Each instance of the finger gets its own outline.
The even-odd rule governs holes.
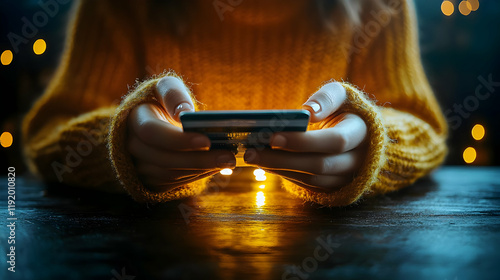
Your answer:
[[[303,104],[303,109],[308,110],[311,114],[311,122],[318,122],[325,119],[333,113],[337,111],[346,100],[346,92],[344,88],[341,84],[337,82],[332,82],[334,83],[329,83],[320,88],[320,89],[309,98],[307,102]]]
[[[178,169],[208,169],[206,170],[217,168],[234,168],[236,164],[236,160],[232,152],[223,150],[205,151],[166,151],[153,148],[143,143],[137,138],[132,138],[129,140],[128,149],[132,156],[139,162],[143,161],[152,164],[165,168]]]
[[[210,146],[210,139],[203,134],[183,132],[181,128],[175,126],[162,119],[162,112],[158,107],[152,104],[141,104],[132,111],[129,120],[129,126],[133,132],[140,140],[146,144],[159,149],[168,150],[176,150],[180,151],[189,150],[208,150]]]
[[[298,172],[282,170],[277,170],[263,169],[269,172],[283,177],[295,183],[298,183],[302,186],[307,186],[308,189],[314,190],[321,189],[327,191],[334,190],[346,185],[352,181],[352,176],[342,176],[320,175],[312,175]]]
[[[337,155],[332,155],[320,153],[300,153],[277,150],[265,149],[261,151],[257,151],[254,149],[248,149],[244,156],[245,162],[257,165],[263,168],[268,168],[276,170],[285,170],[306,173],[312,175],[339,175],[346,174],[357,171],[362,164],[364,157],[364,149],[358,149]]]
[[[164,192],[172,190],[180,186],[199,180],[206,177],[211,176],[217,173],[219,171],[207,171],[209,172],[200,173],[199,175],[184,179],[171,182],[172,181],[166,181],[162,178],[154,178],[156,177],[148,178],[144,178],[142,183],[151,190],[155,192]]]
[[[198,176],[198,175],[213,172],[218,172],[218,170],[212,170],[214,169],[209,170],[191,169],[170,169],[144,162],[136,163],[136,168],[137,172],[141,177],[154,178],[159,179],[163,182],[170,182],[187,179]]]
[[[194,111],[194,105],[190,96],[189,91],[182,81],[178,78],[170,76],[166,76],[159,80],[156,86],[157,94],[159,95],[159,99],[161,103],[166,110],[170,117],[179,123],[179,113],[183,111]]]
[[[338,154],[352,150],[360,145],[366,137],[367,133],[367,127],[365,123],[359,116],[352,114],[348,114],[335,126],[330,128],[315,130],[304,132],[280,132],[273,135],[270,143],[273,149],[278,149],[290,151],[328,153]]]
[[[280,174],[276,173],[276,170],[262,169],[265,170],[267,172],[275,174],[275,175],[283,177],[283,179],[287,180],[306,189],[316,192],[325,192],[325,190],[321,188],[314,186],[306,184],[293,178],[284,176]]]

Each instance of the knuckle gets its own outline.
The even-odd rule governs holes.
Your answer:
[[[334,106],[333,98],[331,95],[331,91],[327,88],[322,88],[318,93],[317,97],[316,97],[319,102],[321,103],[321,107],[324,108],[332,108],[333,104]]]
[[[346,92],[344,87],[338,82],[333,82],[326,85],[325,86],[326,91],[332,97],[339,98],[343,96],[345,96]]]
[[[344,103],[346,97],[346,93],[345,89],[341,84],[337,82],[333,82],[325,85],[319,90],[317,98],[327,110],[325,111],[335,110]]]
[[[303,182],[311,186],[313,186],[319,188],[324,189],[329,187],[329,182],[326,176],[322,175],[311,175],[305,180]]]
[[[136,138],[132,138],[131,140],[130,138],[127,144],[127,149],[130,154],[134,157],[137,157],[139,154],[139,149],[138,142]]]
[[[147,177],[145,176],[150,172],[150,168],[147,168],[149,167],[145,165],[140,163],[137,163],[135,169],[137,173],[141,176]]]
[[[156,88],[158,92],[161,96],[167,96],[172,94],[173,93],[178,93],[180,88],[181,89],[185,87],[184,86],[182,82],[178,78],[170,76],[166,76],[159,80],[156,85]]]
[[[360,149],[353,154],[352,165],[353,169],[357,170],[358,169],[361,167],[364,162],[366,153],[367,153],[366,149]]]
[[[318,175],[311,175],[305,183],[309,184],[313,186],[318,186],[318,184],[320,180],[318,177]]]
[[[139,118],[139,111],[142,107],[145,104],[142,104],[138,106],[134,108],[133,108],[128,116],[128,125],[133,128],[135,127],[135,125]]]
[[[338,140],[339,144],[339,151],[337,152],[342,153],[340,152],[345,151],[347,146],[348,140],[345,136],[340,136]]]
[[[161,79],[167,82],[169,81],[173,82],[177,82],[180,81],[177,77],[173,76],[166,76]]]
[[[217,160],[218,155],[212,151],[208,151],[201,154],[198,160],[189,161],[189,167],[202,170],[207,169],[211,169],[215,168],[217,164],[216,160]]]
[[[334,89],[334,94],[335,94],[337,99],[344,100],[346,99],[347,94],[345,88],[338,82],[336,82],[332,84],[332,86]]]
[[[147,121],[145,121],[139,124],[137,132],[138,137],[143,140],[143,141],[148,142],[154,137],[155,133],[155,127],[153,122],[149,120]]]
[[[311,183],[312,185],[320,188],[324,188],[328,187],[328,185],[326,181],[324,176],[318,175],[313,175],[311,179]]]
[[[157,82],[157,88],[166,88],[170,87],[175,84],[181,81],[176,77],[172,76],[166,76],[162,78]]]
[[[335,138],[336,143],[333,153],[342,153],[347,147],[349,140],[347,136],[343,133],[336,133]]]
[[[329,171],[330,167],[329,161],[324,158],[319,160],[318,160],[315,165],[316,165],[314,169],[315,169],[315,172],[312,173],[316,174],[321,174],[319,175],[325,174]]]
[[[176,104],[171,104],[176,101],[181,94],[181,93],[178,88],[172,87],[170,87],[166,89],[164,96],[165,103],[168,105],[174,105]]]
[[[182,179],[182,175],[177,172],[173,172],[173,171],[168,169],[164,169],[163,171],[162,169],[162,178],[164,182],[174,182],[178,180]]]

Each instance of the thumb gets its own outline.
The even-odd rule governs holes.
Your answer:
[[[326,84],[322,87],[308,99],[306,103],[303,104],[303,109],[308,110],[311,114],[311,122],[318,122],[323,120],[338,110],[345,101],[346,99],[346,93],[345,89],[341,84],[336,82]]]
[[[179,122],[179,113],[183,111],[194,111],[194,105],[189,91],[182,81],[179,78],[171,76],[167,76],[160,79],[157,84],[156,88],[159,100],[171,118],[178,122]]]

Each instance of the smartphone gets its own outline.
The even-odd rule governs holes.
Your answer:
[[[183,131],[188,132],[195,132],[205,134],[211,141],[211,149],[228,149],[236,153],[242,149],[253,147],[258,147],[263,148],[268,147],[272,134],[277,132],[290,131],[305,132],[309,123],[310,113],[306,110],[228,110],[226,111],[209,111],[187,112],[181,112],[180,115]]]

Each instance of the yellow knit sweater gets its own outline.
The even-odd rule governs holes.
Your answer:
[[[281,180],[283,188],[300,198],[329,206],[348,205],[364,197],[396,190],[408,185],[440,164],[448,151],[445,144],[447,126],[424,73],[419,56],[414,10],[412,4],[403,0],[389,1],[395,12],[387,17],[380,16],[380,10],[364,1],[366,5],[361,15],[361,26],[355,29],[338,22],[333,31],[318,24],[317,17],[309,7],[313,1],[306,1],[305,7],[280,8],[266,5],[266,1],[245,1],[240,5],[224,11],[222,19],[210,0],[192,2],[179,29],[169,25],[170,20],[156,20],[143,2],[105,1],[81,1],[68,34],[66,50],[56,74],[43,96],[36,102],[23,122],[24,151],[30,169],[47,181],[58,181],[66,184],[113,192],[126,191],[138,202],[160,202],[193,195],[203,190],[206,180],[201,180],[164,193],[148,191],[138,178],[126,145],[127,117],[132,108],[144,102],[155,102],[154,87],[160,77],[177,72],[190,87],[198,102],[198,109],[208,110],[241,109],[298,109],[323,83],[334,80],[341,81],[347,91],[348,101],[343,111],[358,114],[368,125],[369,152],[360,171],[350,184],[332,193],[318,193],[300,187],[286,180]],[[328,121],[323,124],[310,125],[309,129],[321,129],[328,126]]]

